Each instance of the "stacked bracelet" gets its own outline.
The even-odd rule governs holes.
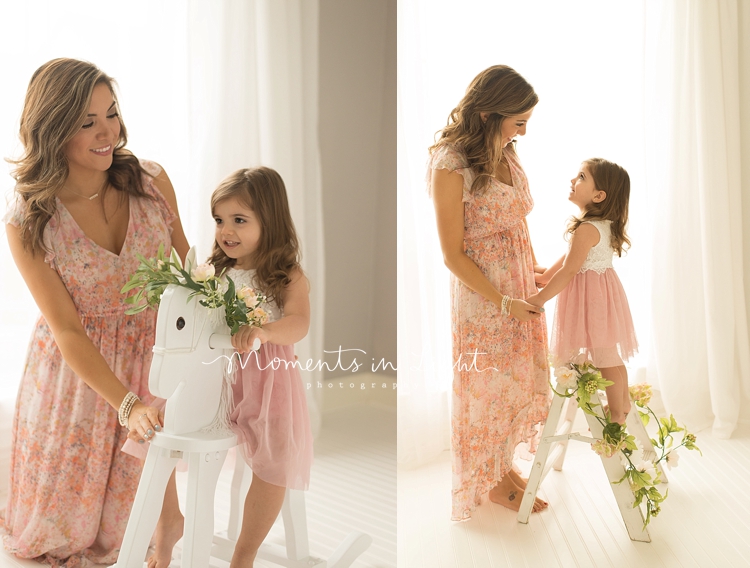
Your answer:
[[[139,397],[132,392],[128,392],[122,401],[118,411],[118,419],[121,426],[126,427],[128,426],[128,419],[132,409],[135,403],[140,401]]]
[[[501,306],[501,315],[506,316],[510,315],[510,310],[512,303],[513,299],[509,296],[503,295]]]

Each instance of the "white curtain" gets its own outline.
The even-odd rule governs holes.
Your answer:
[[[748,290],[750,271],[750,218],[748,206],[750,143],[750,58],[747,51],[750,34],[750,5],[738,0],[664,0],[660,2],[646,2],[647,124],[648,183],[655,213],[652,287],[654,328],[653,364],[666,408],[695,430],[711,426],[716,437],[730,437],[743,412],[746,419],[750,413],[750,349],[748,343]]]
[[[182,222],[199,230],[191,242],[197,242],[205,257],[213,240],[213,225],[206,218],[210,195],[221,179],[236,169],[261,164],[275,168],[285,181],[293,216],[303,247],[303,266],[311,282],[311,301],[312,313],[310,334],[295,347],[300,361],[323,359],[324,276],[322,202],[318,138],[318,3],[304,0],[271,0],[207,2],[192,0],[187,5],[187,52],[184,57],[187,70],[190,129],[185,166],[189,174],[187,182],[202,206],[190,209],[190,217]],[[314,433],[318,432],[321,424],[320,403],[321,389],[309,388],[307,392]],[[323,377],[319,370],[305,374],[304,380],[314,384]]]
[[[400,465],[415,466],[427,461],[450,447],[449,396],[452,376],[448,273],[441,261],[441,255],[431,202],[427,196],[424,183],[426,150],[430,127],[416,102],[425,87],[414,73],[414,63],[422,59],[420,28],[415,3],[398,2],[398,141],[397,293],[398,393],[398,461]],[[414,41],[403,41],[406,34]]]
[[[278,170],[286,183],[294,219],[302,244],[303,266],[311,282],[312,325],[308,337],[297,345],[299,360],[322,359],[324,282],[322,207],[318,139],[318,0],[222,0],[207,2],[196,0],[135,0],[115,5],[86,1],[35,0],[0,4],[0,58],[4,63],[0,83],[0,151],[3,157],[19,155],[18,123],[27,84],[35,68],[54,57],[72,57],[91,61],[118,80],[122,114],[130,135],[128,147],[141,157],[157,161],[166,169],[176,189],[183,224],[190,244],[197,245],[199,257],[207,257],[214,237],[208,198],[220,180],[238,168],[264,164]],[[13,263],[4,234],[0,238],[0,348],[3,378],[0,382],[0,488],[7,470],[8,440],[13,404],[32,326],[38,311]],[[318,432],[321,419],[317,388],[307,389],[314,432]],[[4,173],[0,178],[0,191],[6,196],[12,191],[13,179]],[[302,377],[314,383],[322,379],[319,372]]]

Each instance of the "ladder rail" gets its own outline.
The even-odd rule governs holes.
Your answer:
[[[524,494],[517,518],[519,522],[526,524],[529,519],[540,484],[552,467],[559,471],[562,466],[569,441],[574,440],[590,444],[603,438],[603,426],[596,417],[589,414],[584,414],[592,436],[585,436],[571,430],[578,407],[573,396],[567,399],[554,395],[550,408]],[[619,454],[608,458],[600,456],[603,466],[628,533],[632,541],[650,542],[650,536],[644,524],[645,520],[640,507],[634,507],[634,494],[627,483],[613,484],[625,475],[625,469],[619,458]],[[653,448],[647,433],[636,415],[629,420],[629,426],[646,451]],[[603,418],[598,392],[592,395],[591,402],[600,418]],[[567,400],[568,404],[562,422],[563,406]]]

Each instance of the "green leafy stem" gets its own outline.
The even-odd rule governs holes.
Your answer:
[[[626,463],[623,477],[613,483],[621,483],[627,480],[634,494],[634,508],[645,502],[646,507],[645,528],[653,517],[657,516],[661,510],[661,503],[667,498],[668,490],[663,496],[656,486],[661,482],[658,464],[669,460],[670,454],[681,447],[701,453],[699,448],[695,445],[696,437],[685,428],[678,425],[673,415],[668,418],[658,418],[648,405],[651,395],[651,387],[647,385],[639,385],[630,388],[631,397],[638,409],[639,418],[646,427],[652,415],[658,428],[658,436],[650,439],[657,457],[649,468],[641,464],[637,465],[630,459],[637,448],[635,437],[627,432],[626,426],[612,421],[609,410],[599,413],[595,409],[600,403],[592,403],[591,396],[596,392],[614,384],[603,378],[599,370],[589,362],[581,364],[571,363],[555,372],[558,377],[558,389],[571,376],[576,377],[575,385],[558,391],[553,385],[552,390],[558,396],[569,398],[575,396],[579,406],[585,413],[594,417],[602,426],[602,439],[595,442],[591,448],[604,457],[611,457],[618,451],[625,457]],[[676,445],[674,435],[683,432],[681,442]]]

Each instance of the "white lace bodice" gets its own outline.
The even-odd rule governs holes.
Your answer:
[[[579,271],[579,274],[589,270],[593,270],[600,274],[604,273],[609,268],[613,268],[612,259],[615,251],[611,245],[611,221],[607,220],[594,220],[592,221],[585,221],[596,227],[600,234],[600,240],[595,246],[591,248],[584,262]]]
[[[257,288],[257,285],[255,281],[255,269],[249,269],[247,270],[231,268],[227,270],[226,275],[230,277],[235,284],[236,288],[241,288],[244,284],[253,288]],[[267,324],[276,321],[283,317],[283,312],[273,300],[269,302],[263,302],[260,307],[270,315]]]

